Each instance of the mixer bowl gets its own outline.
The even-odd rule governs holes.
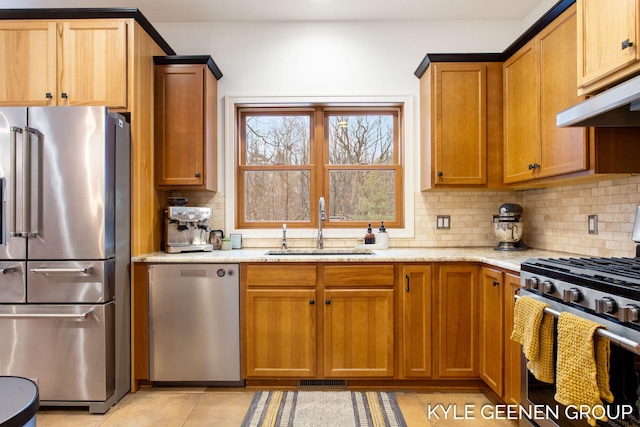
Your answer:
[[[494,222],[495,234],[496,240],[499,242],[503,242],[514,243],[520,241],[522,237],[523,233],[523,224],[518,222]]]

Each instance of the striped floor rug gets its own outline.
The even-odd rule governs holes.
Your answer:
[[[407,427],[396,400],[394,393],[380,392],[320,391],[273,391],[271,392],[257,392],[254,397],[242,423],[242,427],[359,427],[363,426],[374,427]]]

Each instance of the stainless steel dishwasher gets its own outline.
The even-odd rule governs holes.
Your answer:
[[[239,264],[150,264],[148,268],[149,278],[149,358],[150,380],[161,382],[222,382],[236,385],[241,384],[239,289]]]

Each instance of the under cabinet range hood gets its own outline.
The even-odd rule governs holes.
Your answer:
[[[640,126],[640,75],[615,86],[557,114],[556,121],[558,127],[631,127]]]

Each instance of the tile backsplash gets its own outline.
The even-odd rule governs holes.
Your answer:
[[[640,203],[640,176],[627,177],[582,184],[543,189],[516,191],[436,191],[415,194],[415,237],[411,239],[394,239],[392,228],[390,231],[390,246],[399,248],[430,247],[496,246],[492,218],[502,203],[516,203],[523,206],[524,241],[529,247],[572,253],[587,256],[635,256],[635,243],[630,240],[637,207]],[[225,195],[221,193],[184,192],[175,195],[188,196],[190,205],[212,206],[213,211],[212,229],[224,229],[224,211]],[[247,247],[275,247],[279,245],[279,240],[268,241],[245,238],[243,244]],[[353,239],[326,239],[325,247],[353,246]],[[598,215],[598,234],[588,234],[588,215]],[[450,229],[436,229],[436,219],[438,215],[450,216]],[[314,241],[289,241],[291,247],[313,245]]]

